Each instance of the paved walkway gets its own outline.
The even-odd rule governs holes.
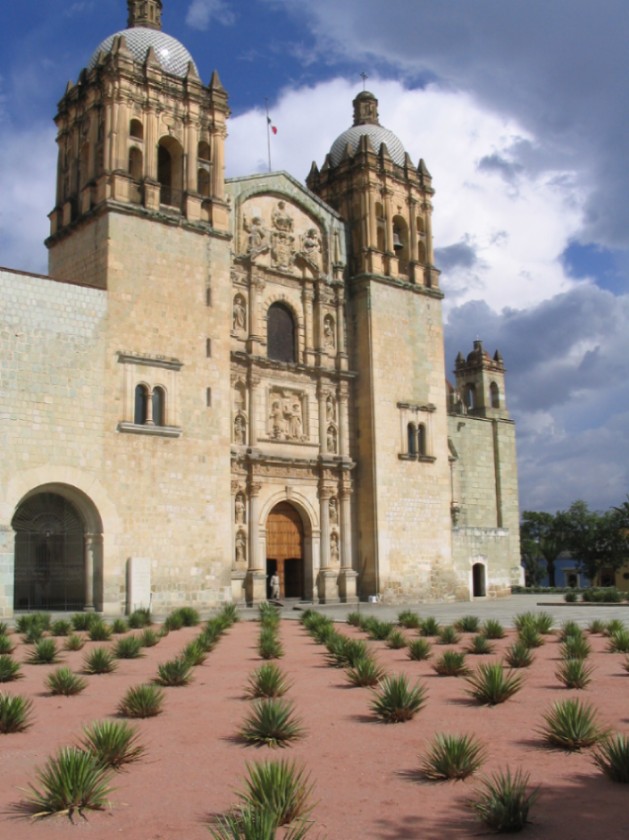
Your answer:
[[[394,621],[402,609],[410,609],[422,617],[434,616],[440,623],[450,624],[465,615],[475,614],[482,620],[489,618],[497,619],[507,627],[513,626],[514,616],[527,611],[550,613],[558,627],[566,620],[573,620],[581,626],[587,626],[595,617],[607,621],[617,618],[629,623],[629,605],[577,604],[565,604],[562,595],[518,595],[499,599],[475,599],[470,602],[442,602],[400,606],[362,603],[353,605],[343,604],[318,605],[286,603],[282,611],[283,618],[298,619],[301,612],[310,607],[325,614],[338,621],[345,621],[349,612],[358,611],[366,615],[373,615],[385,621]],[[244,608],[240,610],[242,618],[257,618],[257,608]]]

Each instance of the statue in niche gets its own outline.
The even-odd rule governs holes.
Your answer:
[[[331,565],[338,565],[340,561],[339,539],[337,532],[332,532],[330,539],[330,559]]]
[[[241,295],[237,295],[234,299],[233,306],[233,331],[240,333],[245,332],[246,328],[246,303]]]
[[[237,524],[245,524],[245,499],[243,493],[238,493],[235,500],[235,520]]]
[[[246,556],[246,538],[243,531],[239,530],[236,535],[235,544],[235,558],[236,568],[241,569],[246,568],[247,559]]]
[[[329,393],[326,400],[326,419],[328,423],[334,422],[336,418],[336,410],[334,397]]]
[[[294,249],[294,236],[281,231],[273,233],[273,246],[272,250],[273,264],[275,268],[286,271],[290,270],[294,263],[295,252]]]
[[[244,445],[246,441],[246,426],[244,418],[239,414],[236,418],[234,422],[234,439],[235,443],[240,445]]]
[[[337,436],[336,429],[332,426],[330,426],[327,431],[327,451],[332,454],[336,454],[337,450]]]
[[[254,216],[249,223],[246,217],[243,217],[243,226],[245,230],[249,235],[248,240],[247,254],[253,262],[260,254],[269,251],[269,244],[267,240],[267,233],[262,223],[262,219],[258,216]]]
[[[302,245],[301,256],[313,269],[318,270],[321,268],[321,239],[319,233],[316,228],[310,228],[302,238]]]
[[[326,315],[324,319],[324,347],[329,350],[334,350],[335,346],[334,325],[334,320],[331,315]]]
[[[332,497],[329,501],[329,517],[330,523],[334,525],[338,523],[338,505],[336,497]]]
[[[301,440],[303,436],[302,407],[298,400],[293,400],[289,422],[289,435],[291,439],[297,440]]]
[[[281,400],[275,399],[272,404],[271,415],[270,414],[272,436],[276,439],[281,439],[286,435],[287,427]]]
[[[272,216],[272,221],[275,228],[279,231],[288,232],[292,232],[293,228],[293,220],[287,212],[284,201],[279,201],[276,208],[274,210]]]

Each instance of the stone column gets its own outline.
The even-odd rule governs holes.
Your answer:
[[[91,612],[95,611],[94,596],[95,551],[99,543],[99,536],[91,533],[84,534],[84,558],[85,580],[85,611]]]
[[[351,531],[351,500],[352,494],[349,482],[344,482],[340,496],[341,546],[341,571],[339,577],[339,591],[340,599],[344,602],[354,602],[358,601],[357,592],[357,573],[353,568],[353,551]]]
[[[418,260],[418,242],[417,219],[417,203],[414,199],[410,199],[408,203],[409,205],[410,227],[410,239],[409,258],[411,263],[416,263]]]
[[[344,286],[338,286],[335,291],[336,297],[336,321],[337,343],[337,353],[338,367],[343,370],[346,370],[348,366],[348,358],[345,343],[344,299]]]
[[[314,290],[305,281],[302,291],[302,303],[304,315],[304,362],[307,366],[313,364],[314,360],[313,307]]]
[[[257,414],[258,392],[258,387],[261,381],[259,376],[254,376],[251,372],[249,377],[248,412],[248,437],[249,445],[253,447],[257,444]]]
[[[367,196],[368,204],[367,208],[368,212],[368,221],[369,239],[367,243],[366,243],[369,248],[377,248],[377,225],[375,209],[375,203],[372,189],[369,189]]]
[[[249,526],[248,569],[245,581],[245,591],[247,603],[251,605],[266,600],[266,571],[260,558],[259,531],[259,493],[261,488],[261,484],[250,481],[249,486],[249,501],[248,518]]]
[[[322,486],[319,491],[320,507],[320,569],[318,577],[318,587],[319,599],[321,603],[333,603],[339,601],[338,584],[338,570],[330,567],[330,534],[329,501],[334,492],[326,486]]]
[[[349,429],[348,392],[346,383],[342,383],[339,388],[337,410],[337,418],[339,433],[339,454],[345,457],[349,457]]]
[[[144,167],[147,177],[153,181],[157,181],[157,149],[156,124],[157,118],[152,109],[147,107],[146,112],[146,119],[145,142],[144,148],[145,156]]]
[[[317,389],[319,420],[319,434],[320,452],[324,455],[327,451],[327,431],[326,408],[326,397],[327,393],[321,382],[320,382]]]
[[[259,307],[260,297],[265,287],[264,280],[253,275],[253,268],[249,286],[249,328],[248,351],[255,354],[262,354],[263,326],[260,322]]]
[[[425,233],[426,239],[426,264],[432,266],[434,263],[433,241],[432,234],[432,204],[428,201],[424,204],[426,227]]]
[[[215,131],[212,135],[212,197],[220,200],[224,200],[224,139],[225,129],[219,131]]]

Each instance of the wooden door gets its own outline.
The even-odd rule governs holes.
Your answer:
[[[303,597],[303,526],[298,512],[288,503],[280,503],[271,512],[267,521],[267,538],[266,542],[267,564],[267,571],[274,561],[280,581],[280,597]]]

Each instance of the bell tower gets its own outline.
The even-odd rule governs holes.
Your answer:
[[[225,234],[228,229],[228,210],[224,186],[224,147],[228,114],[227,95],[215,71],[208,85],[203,85],[192,57],[182,43],[161,31],[162,0],[128,0],[128,28],[104,39],[75,83],[69,82],[56,114],[58,153],[56,203],[50,215],[50,274],[54,275],[76,274],[77,266],[67,263],[80,238],[83,226],[114,208],[139,217],[177,217],[191,225]],[[84,271],[81,280],[91,285],[102,285],[103,280]]]
[[[128,28],[142,27],[161,30],[162,0],[128,0]]]
[[[422,159],[416,167],[395,134],[380,124],[378,102],[373,93],[363,90],[353,99],[353,124],[335,140],[320,169],[314,163],[307,179],[308,187],[333,207],[346,222],[349,262],[347,285],[350,367],[354,372],[354,451],[357,464],[357,492],[359,592],[362,597],[374,594],[386,597],[402,590],[420,599],[436,596],[434,570],[451,568],[451,527],[444,354],[439,272],[433,263],[432,226],[432,178]]]
[[[483,347],[482,340],[474,340],[473,349],[466,358],[459,351],[455,363],[456,390],[455,401],[459,401],[459,407],[461,411],[474,416],[489,418],[509,419],[505,395],[505,366],[501,355],[497,349],[492,359]]]

